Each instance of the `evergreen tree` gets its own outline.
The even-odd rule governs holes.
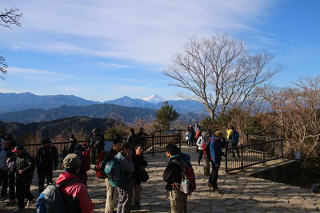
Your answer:
[[[170,128],[170,122],[175,121],[179,116],[178,111],[177,113],[171,104],[170,106],[166,100],[163,105],[161,107],[157,112],[156,116],[156,120],[158,124],[156,125],[156,129],[160,129],[167,130]]]

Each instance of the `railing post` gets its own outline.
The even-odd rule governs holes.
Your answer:
[[[265,164],[265,145],[264,147],[265,143],[265,141],[262,145],[261,143],[262,147],[263,160],[263,164]]]
[[[280,143],[281,149],[281,158],[284,159],[283,145],[283,139],[282,137],[280,141],[281,145]]]
[[[154,143],[154,135],[152,135],[152,156],[154,156],[154,148],[155,150]]]
[[[179,148],[181,151],[181,142],[182,138],[181,135],[181,131],[179,131],[179,137],[178,135],[179,144]]]
[[[225,150],[225,170],[227,174],[228,172],[228,147],[229,143],[227,143]]]
[[[244,162],[243,151],[243,146],[242,143],[240,147],[241,153],[241,170],[245,169],[244,168],[244,164],[243,166]]]
[[[162,149],[162,130],[160,130],[160,146]]]

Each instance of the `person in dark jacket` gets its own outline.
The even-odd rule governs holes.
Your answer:
[[[117,188],[112,186],[110,183],[108,178],[105,179],[106,189],[106,198],[105,209],[105,213],[112,213],[114,210],[117,194]],[[115,156],[121,151],[122,147],[122,141],[119,135],[117,135],[113,141],[113,145],[111,149],[105,156],[102,162],[101,170],[102,169],[103,171],[101,172],[104,172],[104,169],[107,163],[108,162],[114,159]]]
[[[192,125],[193,124],[189,124],[187,130],[189,130],[189,131],[191,135],[190,139],[191,145],[192,147],[195,142],[195,131]]]
[[[56,170],[58,166],[58,153],[56,147],[52,145],[50,140],[49,139],[45,139],[41,141],[42,145],[43,146],[39,148],[37,153],[36,162],[38,176],[39,186],[39,193],[40,193],[45,189],[44,185],[45,179],[47,179],[47,183],[48,185],[53,183],[52,179],[53,177],[53,170]]]
[[[117,188],[118,192],[118,200],[117,213],[129,213],[132,208],[132,199],[133,187],[132,174],[134,171],[134,166],[132,160],[132,148],[130,144],[128,143],[124,143],[122,147],[121,153],[120,151],[115,158],[121,159],[119,161],[121,173],[125,176],[126,180],[125,182],[120,184]]]
[[[220,163],[222,158],[222,148],[226,147],[226,142],[221,131],[216,131],[214,136],[211,137],[209,146],[210,148],[210,161],[212,166],[212,170],[209,179],[208,186],[215,192],[219,192],[219,189],[217,185],[218,173],[220,167]]]
[[[16,212],[24,208],[25,208],[24,198],[28,198],[27,206],[29,206],[33,203],[34,197],[32,193],[30,191],[30,186],[32,181],[34,169],[34,162],[32,157],[26,151],[22,145],[18,145],[12,150],[16,155],[16,169],[15,167],[16,175],[16,194],[18,202],[18,209],[15,210]]]
[[[137,135],[138,139],[139,140],[138,145],[142,145],[143,149],[147,148],[146,147],[146,137],[148,137],[148,136],[147,132],[146,134],[143,127],[140,127],[140,129]]]
[[[16,156],[12,151],[16,145],[16,143],[11,134],[7,134],[5,137],[5,143],[9,143],[9,147],[10,153],[8,153],[6,164],[8,168],[9,171],[8,176],[9,194],[9,200],[8,205],[11,205],[16,203],[15,184],[15,164]]]
[[[134,152],[134,148],[138,145],[139,141],[139,139],[137,135],[136,136],[135,132],[133,128],[130,128],[130,132],[128,137],[127,138],[127,143],[129,143],[133,149]]]
[[[239,135],[240,136],[238,132],[236,131],[235,127],[232,127],[232,131],[230,135],[231,142],[232,148],[232,153],[234,158],[235,156],[234,150],[235,151],[236,149],[237,156],[240,157],[240,156],[238,148]]]
[[[179,186],[180,182],[181,184],[182,178],[181,153],[178,147],[174,144],[168,144],[166,147],[166,154],[168,158],[170,158],[165,170],[163,174],[163,179],[166,183],[166,188],[169,192],[170,203],[171,209],[171,213],[186,213],[187,211],[187,195],[181,192],[180,193]]]
[[[100,129],[98,128],[94,128],[91,133],[90,143],[89,145],[91,148],[91,162],[92,164],[96,164],[96,160],[100,157],[101,154],[104,154],[104,136],[100,133]]]
[[[78,174],[77,174],[80,179],[84,181],[85,184],[87,184],[87,178],[88,180],[87,172],[90,168],[90,164],[89,159],[87,159],[86,153],[88,148],[85,142],[78,144],[74,147],[74,153],[78,155],[81,161],[80,170]]]
[[[134,204],[133,208],[135,209],[139,209],[141,208],[140,204],[141,196],[141,189],[142,191],[141,183],[143,178],[142,175],[146,173],[145,168],[146,168],[148,164],[143,155],[143,147],[142,145],[138,145],[135,150],[135,154],[132,159],[134,164],[133,181],[133,204]]]
[[[10,158],[11,152],[12,154],[11,150],[9,146],[9,141],[0,139],[0,183],[2,187],[1,192],[1,198],[5,198],[7,195],[8,183],[9,175],[8,177],[9,171],[9,169],[7,163],[7,159]]]
[[[74,153],[76,145],[78,144],[78,142],[74,135],[72,134],[69,140],[70,144],[70,146],[68,151],[69,155],[70,153]]]

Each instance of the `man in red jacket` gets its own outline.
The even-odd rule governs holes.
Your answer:
[[[55,184],[59,185],[63,183],[66,183],[59,189],[62,194],[69,198],[63,200],[69,203],[64,203],[66,212],[93,213],[94,206],[91,200],[88,195],[87,187],[83,182],[77,175],[80,170],[80,166],[81,162],[79,157],[75,154],[68,154],[63,161],[63,166],[65,170],[64,172],[60,174]],[[75,211],[76,207],[78,209]]]

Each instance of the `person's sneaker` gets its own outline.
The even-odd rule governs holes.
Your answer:
[[[29,199],[26,205],[28,207],[32,206],[35,202],[34,199],[31,199],[30,201]]]
[[[12,211],[13,212],[20,212],[24,209],[22,208],[17,208]]]

